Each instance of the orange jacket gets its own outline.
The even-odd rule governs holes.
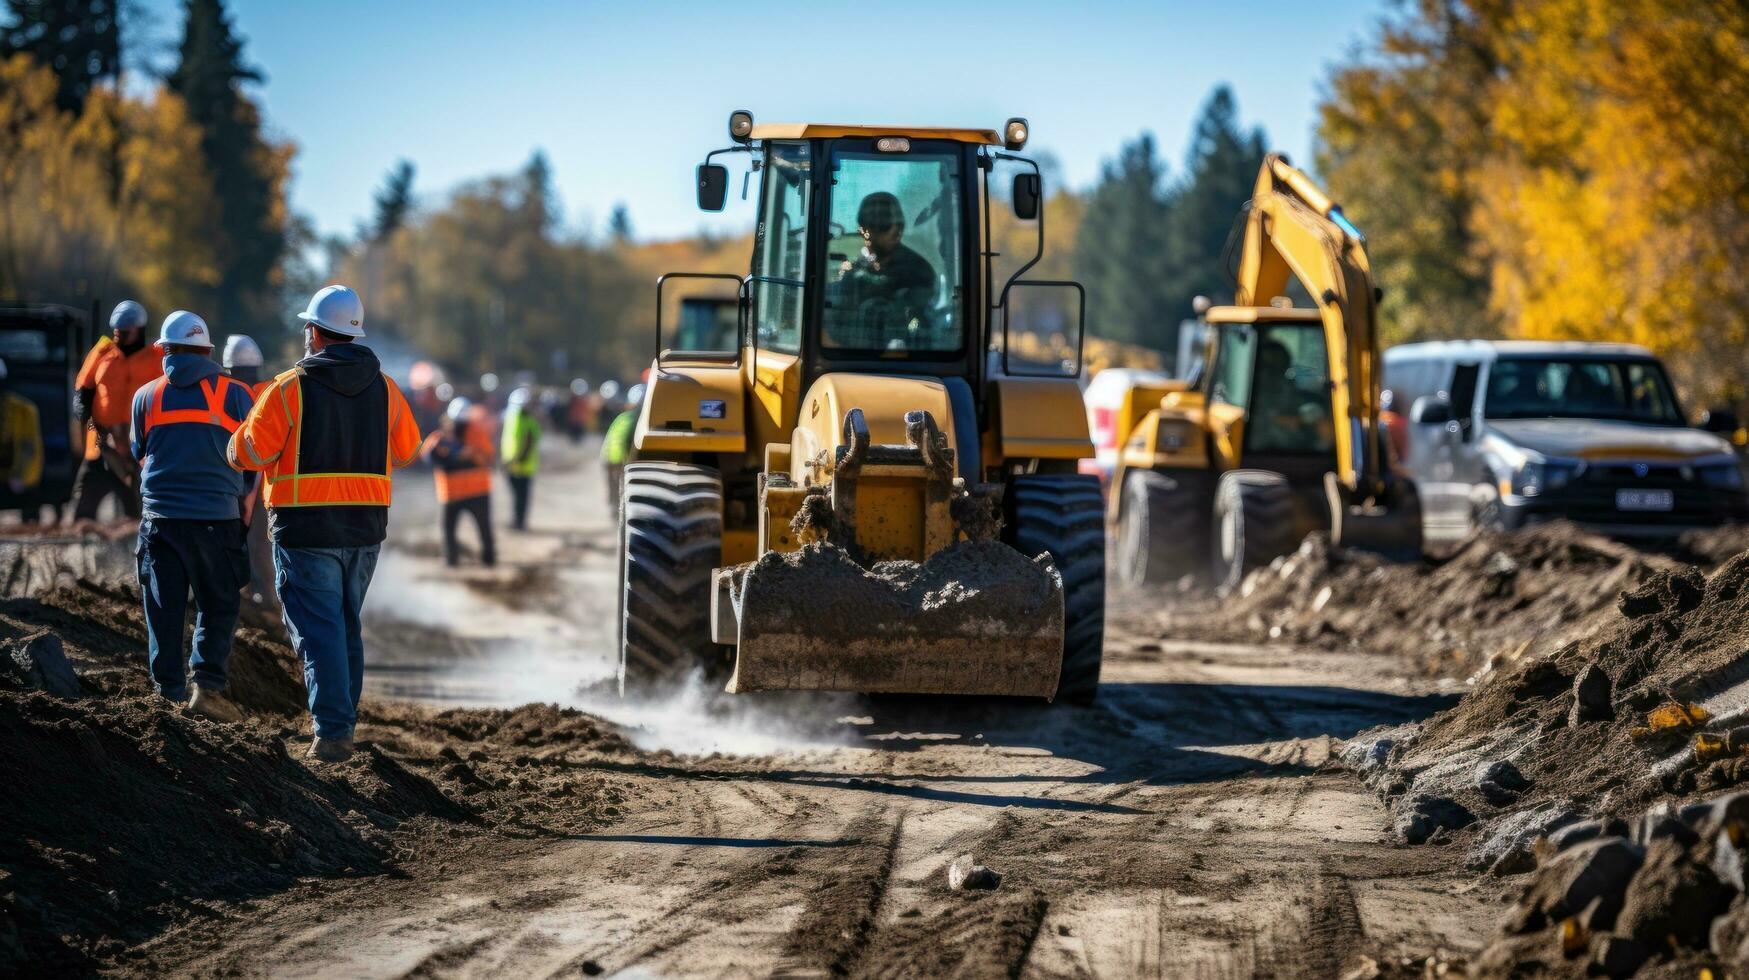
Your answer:
[[[77,376],[75,386],[79,390],[93,390],[95,394],[89,407],[93,426],[100,428],[127,426],[131,421],[132,400],[136,392],[162,375],[162,351],[149,343],[131,353],[124,353],[111,337],[106,336],[99,339],[88,354]],[[96,429],[88,427],[85,459],[96,459],[99,455]]]
[[[482,425],[467,424],[460,442],[440,430],[429,434],[422,448],[422,453],[433,465],[437,498],[442,503],[465,500],[488,495],[491,489],[491,468],[495,453],[488,434]]]
[[[333,421],[318,427],[304,423],[304,367],[294,367],[268,384],[229,444],[230,463],[239,469],[257,469],[268,474],[268,507],[373,506],[387,507],[390,500],[390,473],[418,458],[421,434],[405,395],[385,373],[381,376],[387,397],[384,415],[349,418],[325,409],[323,416]],[[317,459],[335,445],[381,461],[381,469],[340,469]]]

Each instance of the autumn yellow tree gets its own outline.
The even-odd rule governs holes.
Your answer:
[[[1743,398],[1749,302],[1740,270],[1749,251],[1749,99],[1749,7],[1733,0],[1422,0],[1381,28],[1376,44],[1334,72],[1321,109],[1318,164],[1333,192],[1367,232],[1385,297],[1382,312],[1388,339],[1494,334],[1638,342],[1667,357],[1692,396]]]

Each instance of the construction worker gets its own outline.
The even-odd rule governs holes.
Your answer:
[[[251,570],[251,600],[270,607],[274,605],[272,544],[268,531],[268,522],[261,513],[265,490],[264,486],[249,497],[244,519],[247,526],[248,547]],[[253,396],[258,397],[272,381],[261,379],[264,357],[259,345],[248,335],[234,334],[228,336],[223,350],[222,365],[224,374],[248,386]]]
[[[40,483],[44,466],[44,446],[38,410],[34,403],[10,390],[8,370],[4,360],[0,360],[0,477],[13,497],[20,497],[35,489]],[[38,506],[32,503],[21,507],[21,515],[26,522],[35,523]]]
[[[533,479],[539,468],[539,446],[543,431],[531,402],[531,393],[527,387],[518,387],[509,396],[501,439],[501,453],[513,496],[513,530],[526,530]]]
[[[239,591],[248,584],[250,573],[243,515],[255,484],[226,463],[226,444],[249,413],[254,397],[245,384],[223,377],[210,356],[213,346],[207,324],[194,313],[177,310],[164,319],[156,346],[162,355],[164,375],[137,391],[132,403],[131,456],[139,462],[143,506],[137,563],[147,625],[149,667],[155,691],[178,703],[188,694],[183,663],[184,620],[191,590],[195,606],[192,665],[194,682],[189,712],[218,721],[238,721],[242,714],[226,695],[227,665],[240,608]]]
[[[444,555],[447,567],[455,567],[459,560],[458,526],[463,513],[472,516],[480,538],[482,563],[489,568],[495,564],[495,545],[490,516],[491,469],[494,456],[489,436],[480,421],[472,416],[472,402],[463,396],[451,400],[438,430],[427,437],[423,447],[423,456],[433,466],[437,497],[443,508],[442,523]]]
[[[394,469],[412,463],[419,453],[419,432],[406,397],[382,371],[375,354],[356,341],[365,335],[363,305],[356,292],[344,285],[331,285],[317,292],[300,316],[305,330],[306,356],[271,382],[227,447],[231,466],[267,474],[266,498],[278,592],[288,633],[303,662],[315,737],[307,755],[323,762],[343,761],[351,756],[364,667],[360,612],[386,531]]]
[[[619,510],[624,468],[632,453],[632,442],[645,388],[643,384],[633,385],[627,393],[626,407],[610,424],[604,436],[600,457],[603,464],[604,479],[607,485],[607,495],[610,511],[616,515]]]
[[[127,451],[130,406],[138,390],[162,375],[161,354],[146,344],[147,313],[143,306],[132,300],[124,300],[113,309],[110,319],[111,335],[100,339],[89,352],[76,378],[76,412],[80,421],[89,427],[84,463],[75,481],[74,519],[94,520],[102,500],[113,492],[126,516],[137,518],[142,514],[137,468]]]

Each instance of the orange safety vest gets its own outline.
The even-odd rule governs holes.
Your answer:
[[[418,450],[418,432],[405,398],[391,380],[381,375],[355,399],[343,399],[317,385],[304,385],[301,368],[293,368],[270,383],[243,428],[231,441],[233,464],[267,473],[266,505],[270,508],[352,506],[388,506],[391,501],[391,471],[410,462]]]
[[[85,459],[95,460],[101,457],[96,427],[120,426],[129,423],[133,394],[154,379],[162,376],[161,351],[149,343],[130,354],[124,353],[111,337],[103,336],[90,350],[77,375],[75,388],[94,390],[93,404],[89,406],[92,424],[86,428]]]
[[[489,495],[492,486],[491,469],[487,464],[448,469],[444,469],[443,461],[435,461],[434,471],[435,489],[439,502],[446,503]],[[484,457],[489,451],[483,452],[477,441],[471,438],[465,438],[463,452],[472,451]],[[428,453],[445,438],[441,432],[434,432],[428,437],[426,447]]]
[[[223,427],[229,433],[233,433],[241,426],[241,421],[233,418],[225,411],[225,401],[229,386],[242,384],[222,375],[199,383],[206,400],[206,409],[195,408],[166,410],[163,405],[168,379],[161,377],[153,382],[148,409],[144,416],[140,435],[141,441],[156,425],[186,423],[210,424]]]

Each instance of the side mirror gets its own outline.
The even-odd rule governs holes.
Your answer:
[[[1012,193],[1012,203],[1015,216],[1024,222],[1038,218],[1041,198],[1041,185],[1040,176],[1035,173],[1020,173],[1014,177]]]
[[[704,211],[719,212],[725,207],[728,177],[727,167],[719,164],[702,164],[697,169],[697,199],[699,208]]]
[[[1441,425],[1449,423],[1453,420],[1452,405],[1444,399],[1433,396],[1421,396],[1412,404],[1410,416],[1413,423],[1421,425]]]
[[[1738,416],[1728,408],[1715,407],[1704,412],[1700,421],[1700,428],[1709,432],[1725,435],[1736,432],[1741,426]]]

